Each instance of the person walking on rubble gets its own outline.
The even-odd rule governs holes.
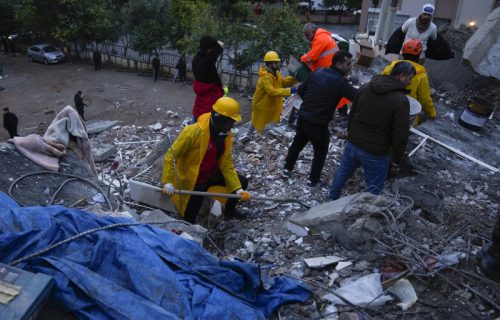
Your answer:
[[[83,92],[79,90],[75,95],[74,97],[74,101],[75,107],[78,113],[84,122],[85,121],[86,121],[84,117],[84,107],[87,106],[83,101],[82,93]]]
[[[17,116],[12,112],[10,112],[9,108],[4,108],[3,111],[4,111],[3,118],[3,126],[8,132],[11,139],[15,137],[15,136],[19,136],[17,132],[18,120]]]
[[[260,133],[266,126],[269,122],[279,123],[281,114],[283,107],[283,97],[288,96],[297,92],[295,87],[287,88],[298,82],[292,77],[283,77],[279,71],[281,61],[279,55],[274,51],[269,51],[264,56],[264,61],[265,65],[260,67],[258,72],[259,76],[255,92],[252,99],[252,106],[251,125]]]
[[[416,75],[412,78],[411,82],[406,88],[410,91],[408,95],[418,100],[422,106],[423,111],[427,119],[435,120],[437,113],[432,100],[428,76],[426,69],[424,66],[418,63],[420,55],[423,51],[422,42],[417,39],[410,39],[404,43],[402,53],[404,60],[396,60],[390,63],[382,72],[383,75],[389,75],[396,64],[402,61],[405,61],[411,64],[416,70]],[[417,125],[424,121],[420,115],[415,120],[414,124]]]
[[[159,54],[160,53],[156,52],[153,59],[152,60],[152,64],[154,76],[154,82],[156,82],[159,75],[160,69],[160,61]]]
[[[321,68],[310,74],[306,79],[298,88],[298,94],[303,100],[302,104],[298,112],[298,120],[295,137],[289,149],[286,159],[284,169],[282,174],[285,179],[289,177],[302,150],[309,141],[312,143],[314,154],[309,179],[308,186],[315,187],[320,185],[320,178],[322,170],[328,150],[329,142],[329,137],[328,124],[333,118],[336,106],[343,96],[353,100],[356,93],[356,89],[350,85],[345,77],[351,69],[352,60],[352,56],[349,52],[339,51],[334,55],[331,68]]]
[[[211,111],[216,101],[224,95],[224,91],[222,82],[217,72],[216,63],[223,50],[223,43],[210,36],[205,36],[200,39],[199,50],[193,59],[192,64],[192,70],[194,75],[193,90],[195,92],[196,96],[192,112],[193,118],[193,123],[201,115]]]
[[[175,194],[174,189],[185,190],[206,191],[212,186],[225,186],[228,193],[235,193],[241,196],[241,200],[251,200],[251,194],[244,190],[248,184],[248,180],[236,172],[232,158],[232,146],[234,138],[231,129],[236,121],[241,121],[240,108],[238,101],[228,97],[221,97],[213,106],[213,110],[200,116],[196,123],[186,126],[166,154],[163,161],[162,183],[164,184],[164,193],[169,194],[176,207],[185,220],[191,223],[195,222],[204,197]],[[225,218],[244,217],[246,213],[236,207],[238,199],[229,199],[225,206],[224,214]]]
[[[354,99],[348,120],[348,137],[340,165],[335,175],[329,194],[331,201],[339,198],[344,185],[358,167],[363,166],[366,187],[366,191],[375,194],[380,194],[383,190],[389,166],[391,154],[395,165],[405,166],[404,154],[409,134],[409,102],[406,96],[406,88],[411,82],[412,77],[416,74],[416,70],[409,62],[401,61],[394,65],[390,75],[375,75],[370,82],[362,86]]]
[[[336,42],[332,37],[330,31],[318,27],[312,23],[308,23],[304,25],[303,31],[304,35],[309,42],[311,47],[310,51],[303,55],[302,55],[300,60],[304,63],[308,65],[312,72],[321,67],[330,67],[332,64],[332,59],[335,53],[339,50]]]

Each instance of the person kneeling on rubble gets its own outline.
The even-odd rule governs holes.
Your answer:
[[[232,158],[232,150],[233,136],[230,131],[236,121],[241,121],[240,108],[238,101],[228,97],[223,97],[218,99],[213,106],[213,110],[200,116],[195,124],[186,126],[166,154],[163,163],[162,182],[164,186],[164,193],[170,195],[180,214],[190,223],[194,223],[203,201],[204,196],[191,196],[183,194],[176,194],[175,190],[201,191],[205,192],[212,186],[225,186],[228,191],[240,195],[242,200],[251,200],[251,194],[244,190],[248,184],[248,180],[236,172]],[[245,213],[240,209],[236,209],[237,199],[228,199],[225,206],[224,214],[225,218],[238,217],[244,217]]]
[[[410,91],[408,95],[418,100],[422,106],[423,111],[425,114],[425,118],[433,120],[436,118],[437,113],[431,97],[428,75],[424,66],[418,63],[420,55],[423,50],[422,42],[417,39],[410,39],[404,43],[402,53],[404,60],[396,60],[391,63],[382,71],[382,75],[389,75],[396,64],[401,61],[405,61],[411,64],[416,70],[416,75],[412,78],[411,82],[406,89]],[[425,119],[418,114],[414,124],[416,126],[422,123]]]

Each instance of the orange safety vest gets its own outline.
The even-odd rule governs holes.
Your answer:
[[[339,50],[336,41],[332,37],[330,32],[322,28],[318,28],[311,42],[311,50],[305,54],[301,56],[301,61],[308,65],[312,71],[322,67],[330,67],[332,62],[333,55]]]

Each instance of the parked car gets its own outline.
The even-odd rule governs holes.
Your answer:
[[[49,44],[40,44],[31,47],[27,50],[27,54],[29,62],[36,61],[42,62],[45,64],[49,64],[61,62],[66,60],[64,53],[60,50]]]

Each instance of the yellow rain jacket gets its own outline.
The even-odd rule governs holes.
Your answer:
[[[281,114],[283,107],[283,96],[291,96],[291,89],[284,87],[289,87],[297,83],[297,80],[290,76],[283,78],[278,70],[275,75],[273,75],[264,65],[258,70],[259,78],[252,101],[252,111],[251,122],[254,128],[259,131],[262,131],[269,122],[274,122],[279,123]]]
[[[171,183],[177,189],[193,191],[199,172],[199,168],[207,150],[210,137],[210,132],[209,125],[211,114],[205,113],[199,117],[197,123],[188,126],[183,129],[178,137],[166,154],[163,161],[162,184]],[[231,132],[225,140],[225,149],[218,161],[218,168],[223,175],[228,192],[232,192],[241,188],[241,184],[233,164],[232,157],[232,150],[233,136]],[[190,196],[175,194],[171,198],[179,212],[183,216],[187,206]]]
[[[436,118],[436,110],[431,97],[429,82],[425,67],[415,62],[408,60],[395,60],[385,68],[382,72],[383,75],[389,75],[393,68],[395,64],[401,61],[405,61],[411,63],[415,67],[416,71],[416,75],[412,78],[411,83],[406,87],[410,91],[409,95],[414,98],[418,100],[421,104],[423,110],[427,117],[432,118]]]

